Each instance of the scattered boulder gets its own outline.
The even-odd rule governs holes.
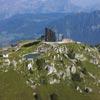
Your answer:
[[[75,58],[78,60],[83,61],[87,60],[86,59],[83,54],[75,54]]]
[[[66,71],[67,75],[67,76],[70,80],[71,76],[70,67],[71,66],[67,67]]]
[[[88,87],[85,87],[84,92],[89,93],[91,93],[93,91],[92,88]]]
[[[76,68],[73,64],[71,67],[71,73],[74,74],[76,73]]]
[[[57,71],[54,66],[50,66],[48,65],[44,68],[48,71],[48,75],[53,74],[51,73],[56,73]]]
[[[9,54],[3,54],[3,58],[8,58],[9,56]]]
[[[80,87],[78,85],[76,88],[77,92],[78,90],[81,94],[82,92],[82,91]]]
[[[60,82],[60,80],[54,79],[52,77],[49,81],[50,84],[59,84]]]
[[[15,68],[16,66],[17,68],[17,63],[14,59],[12,62]]]
[[[28,70],[31,70],[32,68],[32,64],[30,62],[28,65]]]
[[[4,65],[5,65],[9,66],[11,63],[9,59],[5,59],[4,61]]]
[[[94,58],[90,60],[90,63],[94,63],[92,64],[98,65],[99,64],[99,60],[96,58]]]

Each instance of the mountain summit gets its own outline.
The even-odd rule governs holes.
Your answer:
[[[7,98],[6,100],[28,100],[29,97],[29,100],[66,100],[67,97],[68,99],[69,100],[99,100],[100,98],[100,53],[96,47],[90,47],[90,46],[75,42],[69,43],[61,43],[55,42],[57,43],[49,42],[37,41],[33,42],[27,41],[22,41],[24,42],[20,42],[17,46],[6,49],[8,50],[3,50],[4,53],[0,53],[0,83],[1,88],[0,89],[2,99],[0,100],[5,100],[5,98]],[[8,91],[10,92],[5,92]],[[40,99],[35,99],[38,98]]]

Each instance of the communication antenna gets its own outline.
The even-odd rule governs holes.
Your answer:
[[[67,27],[65,31],[67,34],[67,38],[69,38],[70,40],[71,36],[71,33],[69,29],[68,28],[68,21],[66,19],[66,25]]]
[[[71,37],[70,34],[71,36],[70,31],[71,30],[67,30],[67,36],[70,40]]]
[[[53,28],[53,29],[56,34],[56,38],[58,42],[59,40],[59,33],[56,27],[56,24]]]

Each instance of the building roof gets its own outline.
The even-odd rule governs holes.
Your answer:
[[[65,39],[62,40],[62,43],[73,43],[74,41],[70,39],[65,38]]]

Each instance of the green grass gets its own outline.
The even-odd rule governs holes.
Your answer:
[[[18,59],[22,58],[23,55],[29,53],[33,52],[37,49],[35,48],[38,47],[41,43],[42,42],[38,43],[38,44],[27,47],[21,47],[21,49],[15,52],[12,52],[10,55],[10,59],[13,60],[11,59],[20,60]]]
[[[33,95],[32,94],[33,90],[29,87],[26,85],[25,80],[22,76],[17,73],[17,72],[11,70],[5,73],[0,71],[0,100],[33,100]]]
[[[97,77],[100,78],[100,68],[96,67],[98,66],[91,63],[88,61],[84,61],[83,63],[82,61],[82,66],[85,67],[87,71],[91,73]]]
[[[99,100],[100,98],[100,97],[99,93],[93,93],[87,94],[85,93],[81,94],[72,88],[72,87],[66,85],[68,84],[63,83],[62,83],[58,85],[54,84],[56,85],[51,85],[43,86],[39,87],[38,90],[40,94],[41,98],[41,100],[50,100],[50,96],[53,92],[54,93],[58,96],[58,99],[56,100]]]

